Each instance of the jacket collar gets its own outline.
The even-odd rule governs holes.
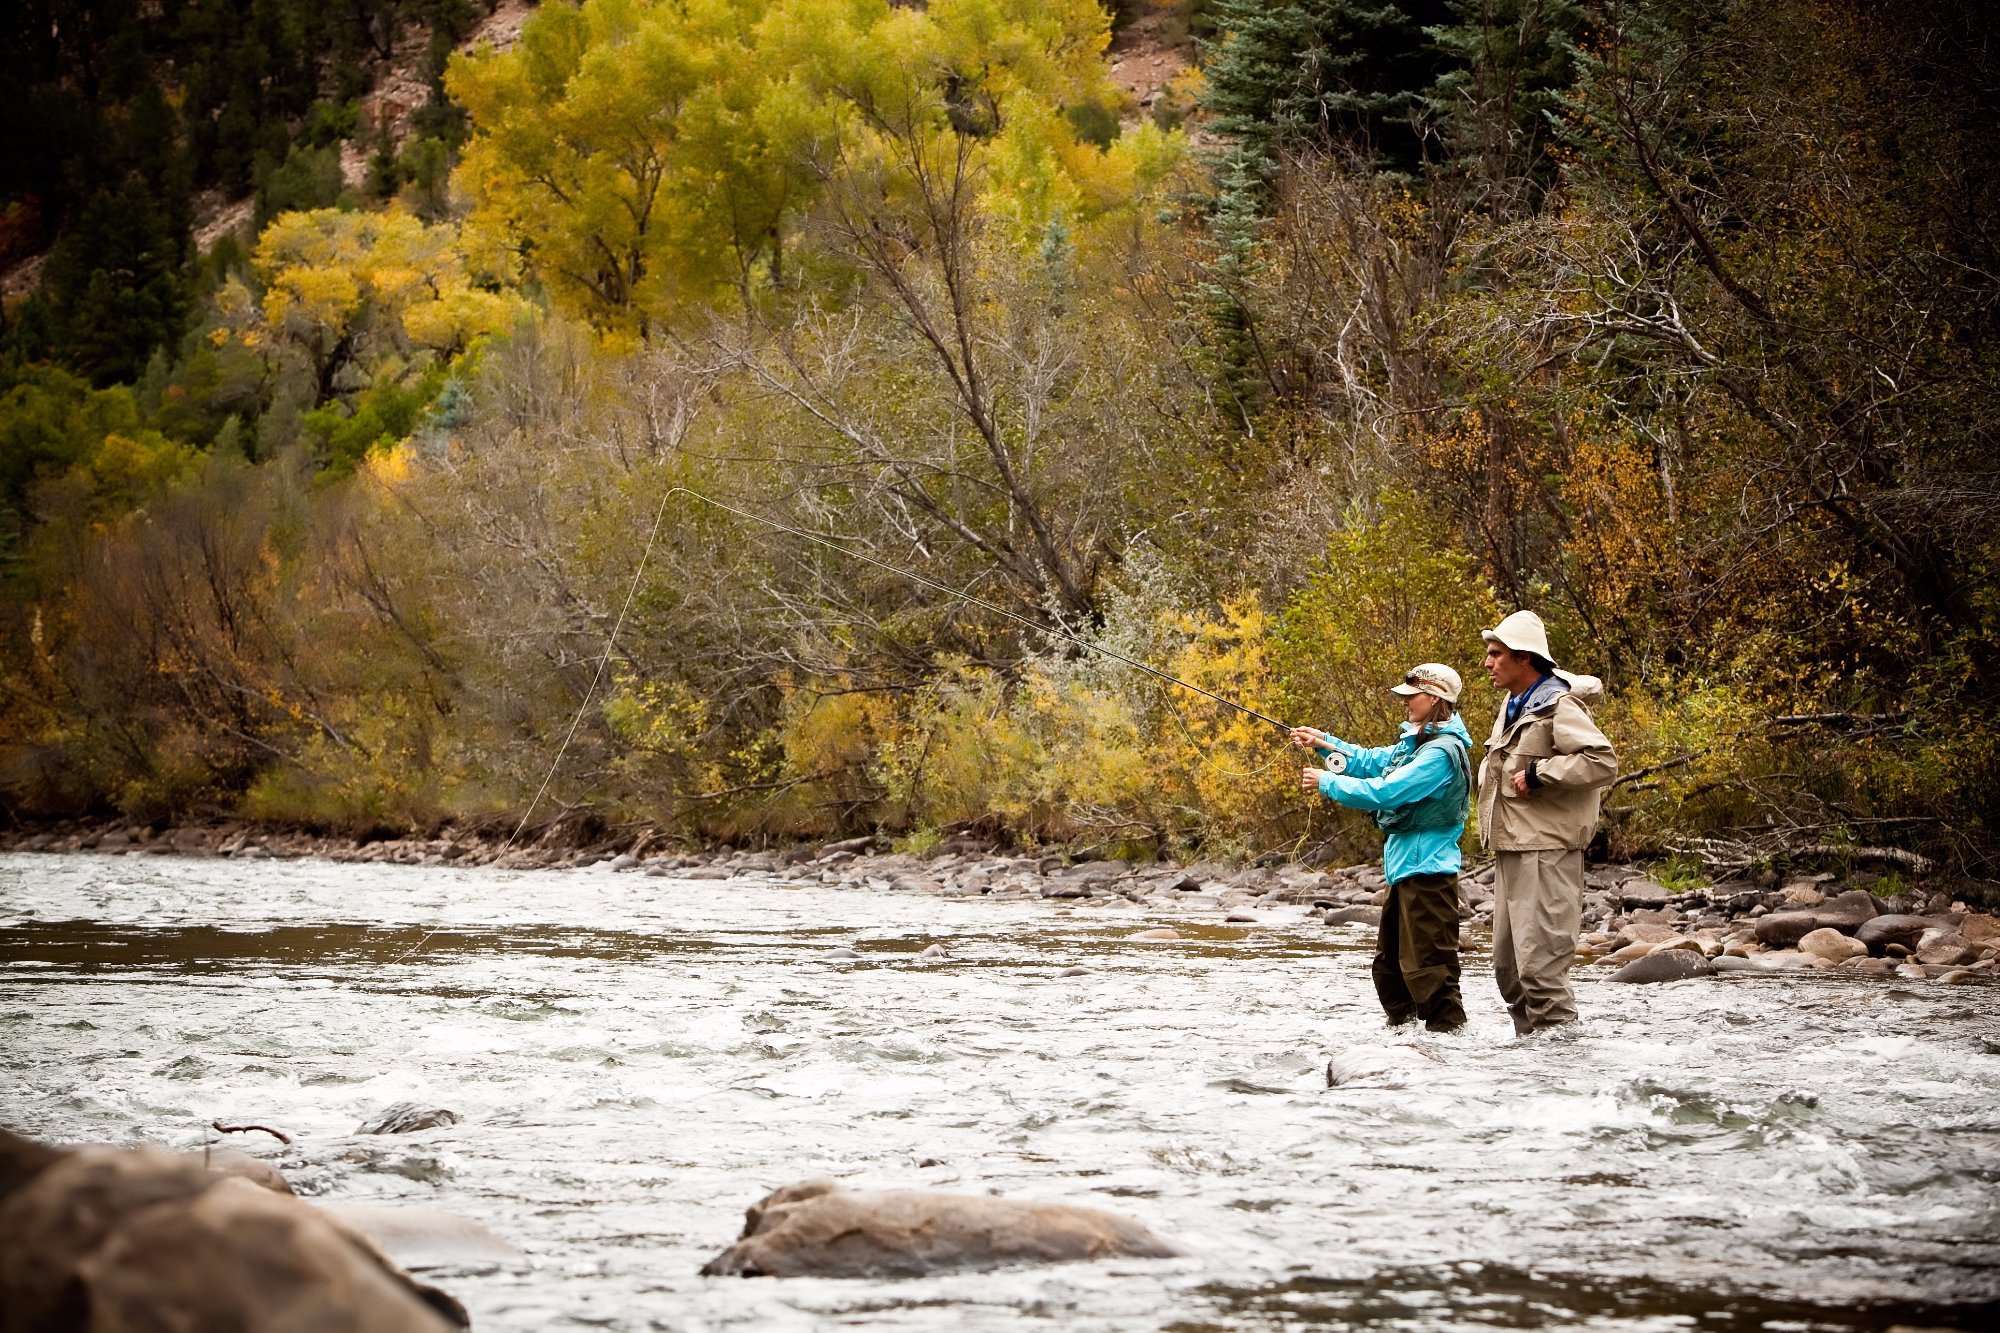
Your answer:
[[[1489,747],[1511,735],[1531,718],[1547,711],[1561,695],[1570,691],[1570,685],[1557,674],[1551,673],[1540,680],[1526,693],[1511,725],[1507,720],[1507,703],[1503,702],[1496,716],[1492,735],[1488,743]]]

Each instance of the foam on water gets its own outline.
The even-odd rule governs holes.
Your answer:
[[[302,1189],[336,1199],[414,1202],[471,1216],[530,1252],[532,1268],[442,1275],[482,1328],[1024,1328],[1291,1328],[1323,1323],[1612,1327],[1884,1327],[1896,1321],[1975,1326],[1999,1314],[2000,1232],[2000,991],[1793,975],[1636,987],[1583,982],[1584,1025],[1553,1037],[1514,1041],[1482,958],[1467,959],[1468,1029],[1452,1036],[1385,1034],[1366,976],[1365,932],[1330,932],[1284,909],[1251,926],[1226,926],[1212,906],[1169,915],[1091,910],[753,882],[681,882],[628,874],[0,855],[0,1120],[50,1138],[200,1143],[212,1118],[279,1125],[299,1137],[277,1160]],[[776,1185],[817,1173],[865,1186],[926,1186],[1097,1204],[1130,1213],[1189,1248],[1190,1258],[889,1282],[702,1280],[694,1271],[739,1231],[742,1208]],[[461,1123],[405,1136],[355,1136],[363,1117],[398,1100],[449,1107]],[[1163,946],[1124,939],[1148,925],[1173,925],[1188,938]],[[1328,1090],[1324,1070],[1336,1056],[1360,1076]],[[939,939],[952,959],[918,960]]]

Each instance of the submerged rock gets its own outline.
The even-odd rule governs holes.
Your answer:
[[[1608,978],[1610,982],[1631,983],[1661,983],[1712,975],[1716,969],[1697,949],[1674,948],[1652,953],[1632,961]]]
[[[1147,942],[1168,942],[1180,940],[1182,936],[1174,929],[1161,927],[1139,931],[1127,936],[1127,940]]]
[[[362,1123],[356,1130],[356,1134],[400,1134],[456,1124],[462,1119],[458,1113],[442,1108],[425,1106],[414,1102],[402,1102],[391,1105]]]
[[[1381,908],[1369,906],[1345,906],[1327,910],[1322,919],[1326,925],[1356,924],[1370,926],[1380,926],[1383,913]]]
[[[1116,1257],[1166,1258],[1181,1252],[1136,1221],[1093,1208],[924,1191],[848,1191],[825,1179],[784,1186],[747,1210],[743,1237],[700,1269],[704,1276],[914,1277],[955,1270],[981,1270],[1016,1264],[1067,1262]]]
[[[1426,1067],[1435,1061],[1412,1045],[1399,1043],[1348,1048],[1332,1056],[1326,1068],[1326,1080],[1328,1088],[1360,1086],[1404,1088],[1430,1070]]]
[[[444,1333],[469,1326],[463,1307],[443,1293],[414,1281],[384,1256],[309,1205],[238,1179],[216,1177],[187,1156],[143,1148],[60,1152],[0,1130],[0,1305],[6,1329],[34,1333],[87,1328],[93,1333],[209,1329],[264,1333],[309,1329],[324,1333]]]

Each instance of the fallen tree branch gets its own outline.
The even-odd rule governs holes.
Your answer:
[[[1786,849],[1790,855],[1800,857],[1835,857],[1855,861],[1885,861],[1904,866],[1917,875],[1929,875],[1937,866],[1932,859],[1906,849],[1874,846],[1846,846],[1838,844],[1815,843]]]
[[[1612,790],[1627,783],[1636,782],[1657,773],[1684,766],[1706,756],[1710,752],[1705,749],[1679,756],[1673,759],[1650,765],[1620,776],[1611,785]]]

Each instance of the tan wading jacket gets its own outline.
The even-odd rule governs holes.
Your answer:
[[[1603,793],[1617,774],[1617,760],[1612,746],[1593,721],[1588,706],[1603,697],[1598,678],[1559,672],[1534,689],[1512,726],[1507,725],[1505,703],[1497,714],[1479,774],[1478,816],[1482,846],[1492,851],[1568,850],[1585,848],[1593,835]],[[1540,784],[1525,797],[1515,795],[1513,776],[1533,764]]]

